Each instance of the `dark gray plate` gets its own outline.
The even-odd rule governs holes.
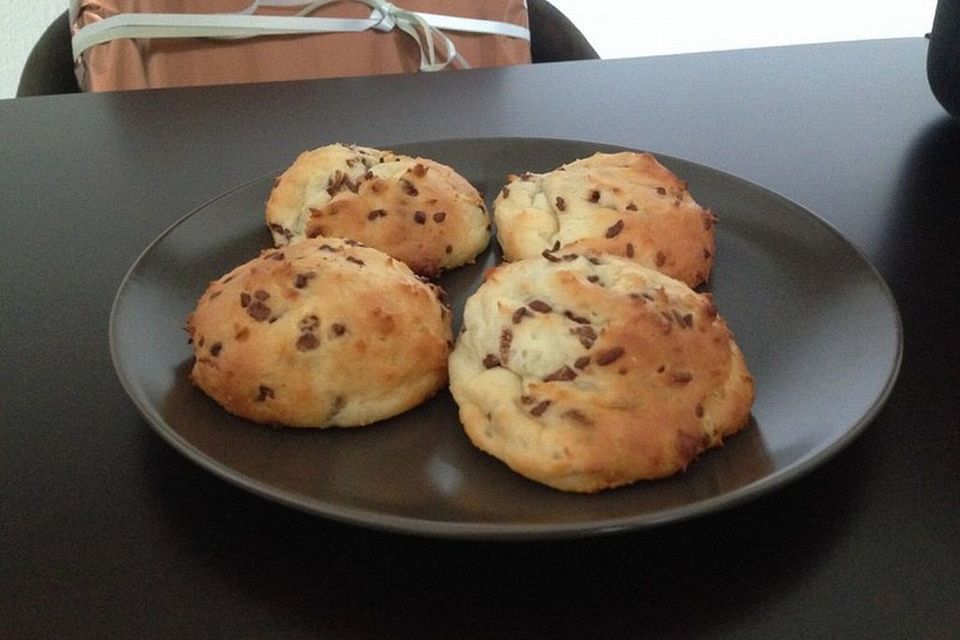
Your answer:
[[[192,356],[182,327],[207,283],[271,245],[263,220],[263,206],[274,180],[270,175],[219,196],[177,222],[144,251],[120,286],[112,311],[110,342],[115,367],[131,399],[158,433],[189,458],[223,478],[261,495],[309,512],[360,525],[424,535],[475,538],[527,538],[589,535],[649,526],[706,513],[755,497],[801,475],[838,451],[867,425],[889,394],[900,364],[902,336],[897,308],[885,283],[869,262],[834,229],[804,208],[744,180],[686,161],[660,156],[661,161],[689,183],[693,197],[719,214],[717,259],[710,286],[722,315],[733,330],[758,384],[752,423],[720,449],[708,452],[682,475],[590,496],[565,494],[528,481],[472,446],[460,428],[455,405],[447,392],[399,417],[363,429],[314,431],[270,429],[230,416],[190,384],[187,378]],[[542,171],[610,147],[580,142],[536,139],[475,139],[425,142],[394,147],[399,152],[430,157],[454,167],[492,198],[509,172]],[[465,298],[477,288],[485,269],[500,257],[493,246],[472,266],[454,271],[441,279],[454,307],[456,332]]]

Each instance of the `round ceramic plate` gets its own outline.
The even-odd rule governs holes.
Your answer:
[[[455,404],[446,390],[409,413],[361,429],[282,430],[256,425],[228,414],[188,382],[192,355],[183,326],[207,284],[272,245],[263,220],[263,207],[275,179],[268,175],[218,197],[178,221],[143,252],[121,285],[112,310],[110,340],[114,364],[127,393],[153,428],[184,455],[223,478],[260,495],[312,513],[364,526],[424,535],[472,538],[526,538],[588,535],[651,526],[721,509],[781,486],[836,453],[867,425],[888,396],[900,364],[902,336],[897,308],[885,283],[865,258],[834,229],[806,209],[751,183],[694,163],[659,155],[661,161],[689,184],[692,196],[718,214],[716,265],[707,288],[736,337],[758,385],[751,424],[719,449],[708,451],[683,474],[592,495],[565,494],[527,480],[472,446],[460,427]],[[393,147],[398,152],[432,158],[454,167],[492,200],[510,173],[541,172],[595,152],[621,150],[583,142],[534,139],[471,139],[424,142]],[[500,259],[495,240],[476,264],[453,271],[440,279],[453,306],[455,334],[466,297],[479,286],[484,270]]]

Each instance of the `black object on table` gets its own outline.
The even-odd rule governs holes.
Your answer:
[[[933,26],[929,37],[930,43],[927,61],[927,70],[929,82],[934,95],[944,108],[954,116],[960,115],[960,0],[938,0]]]

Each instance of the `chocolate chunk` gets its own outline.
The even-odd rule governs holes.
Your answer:
[[[621,219],[607,229],[605,233],[605,237],[609,239],[614,237],[620,234],[624,227],[624,223],[622,219]]]
[[[255,396],[255,401],[260,402],[264,401],[269,398],[275,398],[275,393],[273,389],[269,387],[264,385],[260,385],[258,389],[258,393],[256,397]]]
[[[690,382],[693,378],[692,374],[688,372],[684,371],[677,371],[672,374],[673,381],[679,384],[685,384]]]
[[[304,273],[298,273],[295,278],[294,286],[298,289],[302,289],[306,287],[310,279],[315,277],[315,272],[308,272]]]
[[[303,332],[296,341],[296,348],[301,351],[315,350],[319,345],[319,340],[313,332]]]
[[[501,366],[501,362],[499,358],[493,354],[487,354],[482,361],[483,365],[486,369],[489,369]]]
[[[419,195],[417,188],[409,181],[405,179],[400,179],[402,190],[409,196],[415,197]]]
[[[541,255],[549,261],[552,262],[561,262],[560,258],[555,256],[548,250],[544,250]]]
[[[289,241],[292,237],[292,231],[283,227],[276,223],[270,223],[269,228],[273,231],[282,235]]]
[[[217,357],[221,351],[223,346],[221,342],[216,342],[210,347],[209,351],[211,356]]]
[[[331,196],[335,195],[336,193],[340,191],[344,183],[347,178],[346,174],[339,170],[336,170],[335,175],[328,180],[328,185],[326,189],[327,193]]]
[[[567,366],[563,366],[545,377],[543,382],[564,381],[570,381],[576,378],[577,374],[574,370]]]
[[[512,316],[512,320],[513,324],[519,324],[525,316],[531,316],[532,314],[528,311],[526,307],[521,307],[514,312]]]
[[[352,256],[347,256],[346,259],[347,261],[351,262],[360,266],[364,266],[364,261],[360,259],[356,258]]]
[[[440,211],[433,214],[433,220],[438,223],[439,223],[443,222],[446,216],[446,214],[444,211]]]
[[[530,414],[537,417],[542,416],[550,405],[552,401],[548,400],[545,400],[540,402],[536,405],[530,410]]]
[[[636,204],[632,203],[629,203],[625,208],[626,210],[633,211],[637,211],[638,209]]]
[[[588,198],[590,202],[595,203],[599,201],[600,197],[600,193],[598,190],[594,190],[590,193],[589,198]]]
[[[566,206],[565,202],[563,198],[557,195],[556,199],[555,204],[556,202],[556,208],[560,211],[565,211],[566,207]]]
[[[245,308],[250,304],[251,298],[250,294],[246,292],[241,292],[240,296],[240,300],[241,306]]]
[[[414,214],[414,219],[417,224],[425,224],[426,220],[426,214],[422,211],[417,210]]]
[[[508,328],[504,328],[501,333],[500,337],[499,346],[500,358],[501,362],[508,362],[509,358],[509,352],[513,337],[512,331]]]
[[[367,215],[367,219],[371,221],[375,220],[381,217],[385,217],[388,213],[383,209],[376,209],[370,211]]]
[[[342,336],[347,331],[347,327],[341,323],[333,323],[330,328],[331,333],[335,336],[338,337]]]
[[[266,320],[271,317],[271,308],[258,299],[251,302],[246,309],[249,316],[259,322]]]
[[[625,253],[628,258],[633,258],[635,254],[635,252],[634,245],[631,243],[627,243]]]
[[[581,370],[588,366],[591,360],[591,356],[582,356],[578,358],[574,363],[574,367]]]
[[[568,310],[564,312],[564,316],[574,322],[580,324],[590,324],[590,320],[588,318],[576,315],[572,312]]]
[[[616,347],[602,351],[597,354],[596,361],[598,365],[603,366],[609,365],[617,360],[625,354],[625,349],[621,347]]]
[[[597,337],[597,332],[590,326],[583,325],[570,330],[571,333],[577,336],[580,342],[585,349],[591,349]]]
[[[552,311],[552,306],[545,302],[541,300],[534,300],[527,305],[535,311],[543,313],[548,313]]]
[[[263,301],[270,298],[270,294],[262,289],[259,289],[254,292],[253,297],[260,301]]]
[[[665,264],[666,260],[666,255],[661,251],[657,251],[655,258],[655,263],[657,267],[661,267]]]

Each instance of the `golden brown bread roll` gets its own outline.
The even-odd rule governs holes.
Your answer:
[[[283,246],[306,237],[339,237],[355,239],[380,250],[406,263],[418,274],[433,278],[445,270],[471,262],[489,243],[490,221],[480,194],[470,183],[449,167],[428,159],[410,157],[363,147],[334,144],[303,153],[283,174],[271,193],[266,209],[266,220],[277,246]]]
[[[754,397],[754,384],[742,355],[708,295],[696,293],[680,282],[620,257],[559,252],[500,266],[488,273],[485,283],[466,302],[463,330],[450,357],[450,389],[459,407],[461,421],[472,442],[526,477],[565,491],[592,492],[637,481],[668,476],[686,468],[699,454],[745,426]]]
[[[451,343],[451,318],[438,287],[421,281],[406,265],[374,249],[338,239],[306,240],[281,249],[270,250],[210,284],[187,323],[196,360],[190,376],[194,383],[230,412],[253,421],[299,427],[355,426],[368,424],[406,411],[430,397],[447,382],[447,358]]]
[[[594,251],[623,256],[695,287],[709,278],[715,252],[714,215],[696,203],[682,181],[647,153],[623,152],[611,154],[601,153],[562,166],[548,173],[512,176],[494,202],[494,217],[505,260],[512,261],[538,256],[546,249],[560,248],[572,251]]]

